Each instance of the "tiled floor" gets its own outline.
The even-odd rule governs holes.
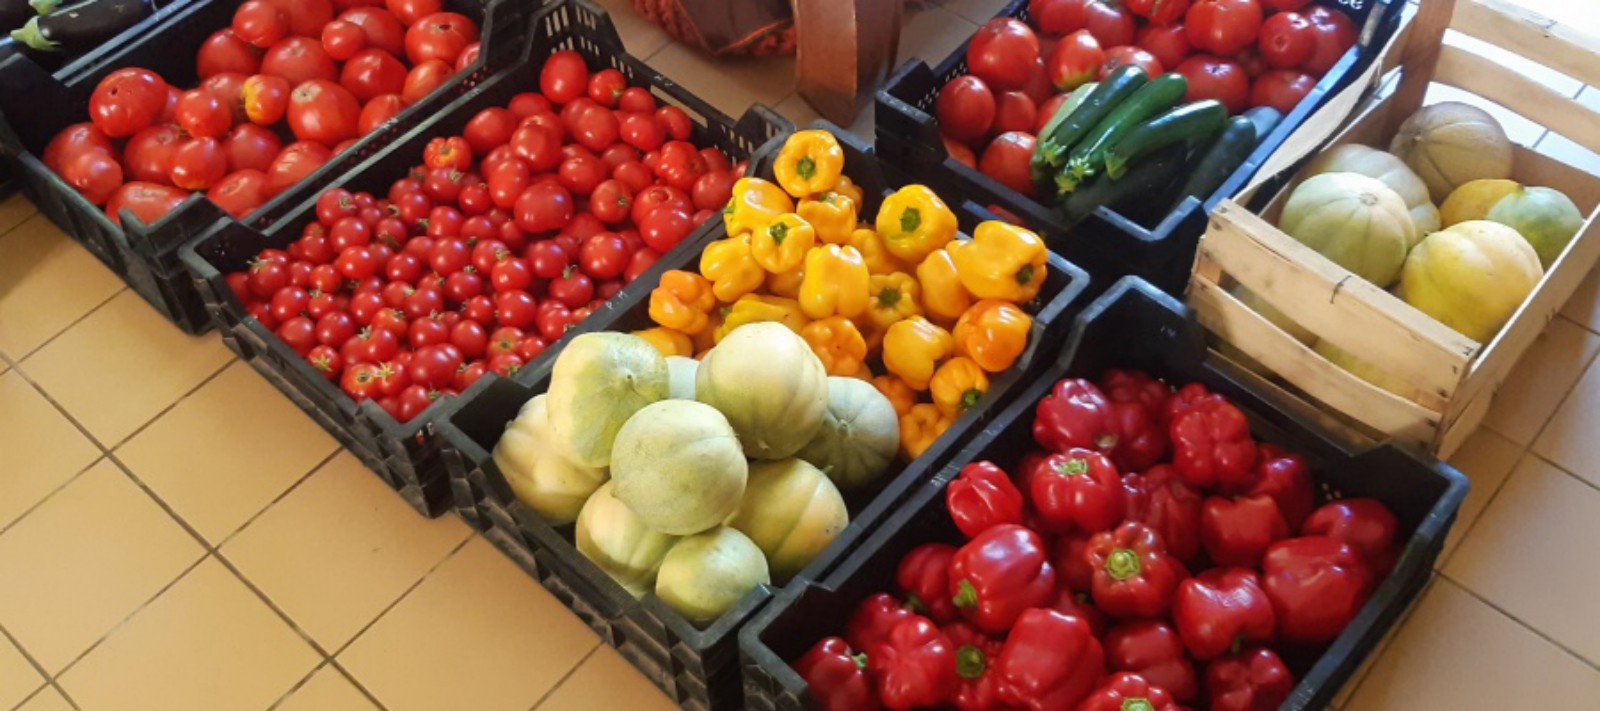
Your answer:
[[[4,475],[0,477],[0,711],[279,709],[293,711],[666,708],[667,700],[530,579],[455,519],[421,520],[298,410],[210,337],[184,338],[19,197],[0,202],[0,417]],[[1343,710],[1600,708],[1600,464],[1600,276],[1593,274],[1512,376],[1484,425],[1455,458],[1474,484],[1427,592],[1337,699]],[[790,60],[734,67],[690,53],[626,11],[627,0],[605,0],[631,50],[732,115],[761,100],[803,125],[816,117],[791,90]],[[998,0],[943,0],[910,16],[901,55],[941,57],[1005,2]],[[1522,141],[1599,173],[1600,159],[1538,128],[1516,128]],[[1597,105],[1600,94],[1557,75],[1546,83]],[[1522,0],[1556,17],[1574,12],[1565,0]],[[850,128],[870,139],[870,113]]]

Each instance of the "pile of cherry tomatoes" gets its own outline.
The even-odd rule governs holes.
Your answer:
[[[435,137],[425,147],[422,164],[394,183],[385,197],[331,188],[318,198],[315,218],[286,250],[264,249],[243,272],[228,274],[228,284],[249,313],[353,399],[375,401],[399,421],[409,421],[438,398],[461,391],[490,371],[508,376],[533,359],[725,205],[742,168],[717,149],[689,144],[694,125],[681,108],[658,105],[648,90],[630,86],[615,68],[590,74],[582,56],[568,50],[550,56],[539,74],[540,93],[519,93],[504,107],[489,107],[472,116],[459,135]]]
[[[479,53],[479,27],[465,15],[444,11],[440,0],[250,0],[238,6],[231,26],[214,32],[202,45],[195,60],[200,86],[182,91],[151,70],[131,67],[113,72],[99,83],[89,101],[90,121],[69,126],[50,141],[43,162],[92,203],[104,206],[114,224],[125,207],[148,225],[196,192],[203,192],[223,210],[237,217],[246,215],[316,170],[332,157],[475,62]]]

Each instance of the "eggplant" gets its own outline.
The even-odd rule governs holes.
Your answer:
[[[156,8],[156,0],[85,0],[73,5],[56,9],[48,14],[33,17],[21,28],[10,33],[13,39],[35,50],[53,52],[65,49],[87,48],[111,38],[153,13]]]
[[[20,27],[36,13],[31,6],[29,0],[0,0],[0,31],[7,31]]]

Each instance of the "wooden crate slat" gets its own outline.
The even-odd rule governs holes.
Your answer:
[[[1463,0],[1457,4],[1450,28],[1532,60],[1591,85],[1600,85],[1600,39],[1519,6],[1497,0]]]
[[[1479,54],[1459,47],[1445,46],[1441,52],[1434,77],[1436,81],[1469,91],[1508,108],[1596,152],[1600,152],[1600,113],[1576,103],[1571,98]]]

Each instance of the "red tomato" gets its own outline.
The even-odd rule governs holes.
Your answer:
[[[395,56],[403,55],[405,48],[405,25],[390,12],[380,7],[360,7],[347,10],[339,16],[339,20],[353,24],[361,29],[365,37],[364,47],[380,49]]]
[[[341,70],[339,83],[353,93],[359,101],[365,102],[384,94],[400,94],[404,88],[408,71],[405,65],[391,54],[376,48],[360,50]]]
[[[1195,55],[1176,67],[1175,71],[1185,77],[1188,83],[1184,101],[1190,102],[1202,99],[1216,99],[1226,106],[1230,114],[1238,114],[1247,109],[1251,83],[1243,68],[1237,62],[1208,55]]]
[[[613,111],[597,105],[592,104],[585,110],[578,114],[578,125],[569,130],[569,135],[581,145],[591,151],[600,152],[618,140],[620,131],[619,122]]]
[[[320,42],[304,37],[291,37],[280,42],[268,50],[262,61],[260,73],[282,77],[292,86],[297,87],[304,82],[315,79],[337,81],[339,72],[334,62],[323,49]]]
[[[1247,75],[1253,80],[1266,72],[1268,68],[1255,47],[1247,47],[1233,58],[1245,69]]]
[[[660,258],[659,254],[647,248],[642,248],[633,253],[629,260],[628,266],[623,275],[623,280],[628,283],[636,279],[651,267]]]
[[[242,218],[265,203],[266,199],[263,192],[266,176],[259,170],[241,170],[229,174],[215,184],[207,193],[207,197],[221,209],[236,218]]]
[[[408,105],[419,102],[445,83],[455,73],[450,64],[440,60],[430,60],[414,66],[406,76],[400,93],[402,98]]]
[[[630,217],[637,224],[642,224],[647,216],[656,209],[665,206],[669,206],[687,214],[693,211],[692,201],[686,195],[672,187],[663,185],[655,185],[636,193],[631,210]]]
[[[526,162],[529,169],[533,172],[542,172],[549,171],[557,167],[562,159],[560,134],[556,130],[542,126],[524,124],[513,133],[509,145],[514,155]]]
[[[1138,66],[1144,70],[1148,77],[1153,78],[1160,76],[1164,71],[1163,66],[1152,54],[1136,46],[1123,46],[1114,48],[1106,53],[1106,60],[1101,66],[1097,76],[1097,81],[1103,81],[1115,70],[1126,64]]]
[[[359,137],[358,125],[361,105],[350,91],[332,81],[312,80],[298,85],[291,95],[287,114],[290,127],[296,138],[332,146],[344,140]]]
[[[1020,90],[1027,84],[1030,69],[1041,54],[1038,39],[1026,24],[1013,18],[994,18],[980,27],[969,42],[966,55],[969,71],[1000,91]]]
[[[731,197],[732,186],[741,176],[731,170],[712,170],[701,176],[696,182],[690,193],[695,207],[699,209],[710,210],[720,209],[727,204]]]
[[[163,124],[149,127],[134,135],[127,143],[124,149],[122,167],[127,180],[167,183],[173,153],[185,139],[184,133],[175,125]]]
[[[655,117],[665,127],[669,140],[686,141],[692,136],[694,125],[686,113],[677,106],[660,106],[655,111]]]
[[[288,97],[291,89],[288,81],[281,77],[266,75],[254,75],[245,79],[241,89],[241,96],[246,117],[250,122],[263,126],[270,126],[281,120],[287,109]]]
[[[265,128],[246,122],[234,128],[222,142],[229,173],[248,169],[264,172],[270,168],[272,162],[281,150],[281,141],[276,134]]]
[[[322,29],[334,19],[334,8],[331,0],[267,0],[287,19],[290,33],[305,38],[320,38]]]
[[[582,56],[575,51],[567,50],[552,54],[545,62],[540,74],[540,90],[549,100],[558,104],[566,104],[586,94],[589,78],[587,66]]]
[[[618,129],[619,137],[627,146],[640,151],[651,151],[659,149],[666,139],[666,128],[652,113],[632,112],[622,112]]]
[[[192,193],[171,186],[152,183],[135,181],[124,184],[115,191],[106,203],[106,215],[115,224],[121,225],[121,212],[126,209],[140,222],[146,225],[154,224],[188,198]]]
[[[552,232],[563,228],[573,216],[574,202],[570,192],[555,182],[540,182],[532,185],[519,196],[514,207],[516,225],[525,232],[536,233]]]
[[[110,138],[91,123],[85,122],[72,125],[62,130],[55,135],[47,146],[42,156],[43,163],[53,171],[58,173],[62,172],[65,161],[82,152],[100,152],[112,155],[116,150]]]
[[[1036,104],[1046,101],[1057,92],[1051,82],[1045,60],[1042,54],[1030,72],[1030,78],[1028,83],[1022,91]],[[1047,53],[1051,52],[1056,42],[1052,40],[1047,48],[1042,43],[1041,51]]]
[[[321,42],[326,53],[336,61],[348,61],[367,46],[366,32],[357,24],[343,20],[336,20],[325,26],[321,34]]]
[[[1087,24],[1087,3],[1091,0],[1030,0],[1028,7],[1030,18],[1039,29],[1047,34],[1063,36],[1085,28]]]
[[[1232,56],[1254,43],[1262,23],[1262,9],[1256,0],[1198,0],[1189,9],[1185,18],[1186,31],[1190,44],[1197,50],[1221,56]]]
[[[274,160],[267,173],[266,193],[270,199],[314,172],[324,164],[332,155],[328,148],[320,144],[307,141],[299,141],[284,148]]]
[[[506,108],[492,107],[482,110],[469,121],[463,130],[463,136],[476,155],[485,155],[494,148],[508,143],[517,126],[516,116]]]
[[[146,69],[128,68],[114,71],[99,82],[89,99],[89,115],[96,128],[110,138],[129,137],[149,126],[159,118],[166,105],[168,87],[161,77]]]
[[[430,60],[440,60],[453,65],[466,46],[478,40],[478,29],[469,18],[454,12],[438,12],[425,17],[409,26],[405,37],[406,55],[413,65]]]
[[[660,152],[659,162],[653,168],[654,174],[664,182],[682,193],[686,193],[692,190],[696,181],[709,170],[705,159],[693,145],[684,141],[674,140],[664,145]]]
[[[1139,30],[1136,41],[1137,46],[1149,52],[1164,67],[1175,67],[1192,53],[1184,26],[1179,23],[1161,26],[1150,25]]]
[[[507,107],[519,120],[536,114],[550,113],[555,109],[548,98],[536,93],[524,92],[516,95],[508,103]]]
[[[404,101],[396,94],[384,94],[368,101],[362,108],[358,118],[358,130],[361,135],[369,133],[383,123],[400,114],[405,108]]]
[[[1300,69],[1315,77],[1321,77],[1329,71],[1357,40],[1358,32],[1350,18],[1337,10],[1330,10],[1321,6],[1314,6],[1304,14],[1311,23],[1317,40],[1314,52]]]
[[[630,214],[631,190],[617,179],[607,179],[598,184],[590,195],[589,209],[593,215],[607,225],[613,225],[629,218]]]
[[[1133,14],[1147,19],[1153,25],[1166,25],[1183,18],[1189,6],[1189,0],[1125,0],[1125,7]]]
[[[239,6],[234,15],[231,27],[238,38],[254,46],[264,49],[270,47],[289,34],[289,20],[275,7],[264,0],[249,0]]]
[[[179,146],[173,154],[169,174],[170,182],[177,187],[193,191],[203,191],[208,189],[228,173],[227,157],[219,140],[206,137],[189,139]]]
[[[1269,106],[1286,116],[1312,91],[1318,81],[1310,75],[1291,70],[1273,70],[1256,79],[1251,89],[1250,102],[1251,106]]]
[[[1069,94],[1061,93],[1052,97],[1039,107],[1034,127],[1030,128],[1029,131],[1036,134],[1043,132],[1045,126],[1066,100]]]
[[[951,80],[940,90],[935,103],[935,113],[942,133],[959,141],[972,142],[980,140],[988,134],[995,117],[997,103],[994,95],[983,80],[975,76],[965,75]]]
[[[464,71],[472,67],[480,60],[481,54],[481,42],[475,41],[467,45],[459,54],[454,64],[454,68],[457,73]]]
[[[1262,25],[1258,42],[1260,56],[1268,66],[1278,69],[1289,69],[1299,67],[1308,61],[1317,47],[1317,35],[1308,19],[1296,12],[1284,12],[1269,17]]]
[[[1024,195],[1031,196],[1036,194],[1031,175],[1030,161],[1035,148],[1035,136],[1018,130],[998,135],[985,150],[979,164],[979,169],[985,174],[1004,185]]]
[[[1277,12],[1297,11],[1309,3],[1311,0],[1262,0],[1262,3],[1266,9]]]
[[[262,51],[237,37],[230,28],[224,28],[212,34],[200,47],[197,57],[196,69],[198,78],[203,79],[224,72],[234,72],[246,75],[258,73],[261,61]]]
[[[81,151],[67,160],[61,173],[63,179],[93,204],[98,205],[105,204],[122,185],[123,177],[123,170],[114,157],[107,152],[91,151]]]
[[[597,188],[599,184],[607,179],[607,171],[604,164],[599,158],[592,156],[576,156],[562,162],[559,168],[558,175],[561,185],[576,195],[588,196]]]
[[[1087,0],[1084,4],[1085,24],[1083,29],[1087,29],[1100,43],[1102,47],[1112,48],[1132,44],[1134,40],[1136,23],[1132,15],[1120,5],[1100,0]]]
[[[423,155],[424,165],[431,169],[448,168],[460,171],[467,171],[472,166],[472,149],[465,139],[458,136],[446,137],[440,136],[432,139],[425,145]]]
[[[181,96],[175,118],[180,126],[193,137],[212,138],[223,136],[232,126],[232,115],[228,108],[213,94],[202,89],[194,89],[186,92]]]
[[[442,0],[386,0],[385,5],[388,10],[402,22],[408,25],[414,24],[426,16],[439,12],[442,8]]]
[[[592,236],[583,242],[579,254],[579,264],[585,273],[594,279],[605,280],[618,277],[623,274],[631,257],[631,253],[625,241],[615,233],[603,232]]]
[[[653,209],[639,223],[640,236],[648,247],[660,253],[665,253],[682,241],[694,229],[697,224],[686,211],[669,207]]]
[[[1000,94],[992,130],[997,133],[1003,133],[1013,131],[1032,132],[1037,117],[1037,108],[1031,99],[1021,92],[1011,91]]]
[[[239,123],[247,120],[243,99],[243,86],[246,79],[245,75],[229,72],[214,75],[203,81],[199,88],[215,96],[229,111],[232,123]],[[178,108],[174,105],[174,119]]]
[[[1105,61],[1106,54],[1098,40],[1086,30],[1077,30],[1057,43],[1047,63],[1050,81],[1058,91],[1068,92],[1087,82],[1094,80],[1096,73]]]
[[[608,108],[616,108],[624,92],[628,88],[626,78],[621,72],[615,69],[608,68],[595,73],[590,77],[587,89],[587,95],[597,103]]]
[[[657,107],[655,99],[646,89],[639,87],[630,87],[623,92],[617,107],[620,111],[648,113],[656,111]]]

